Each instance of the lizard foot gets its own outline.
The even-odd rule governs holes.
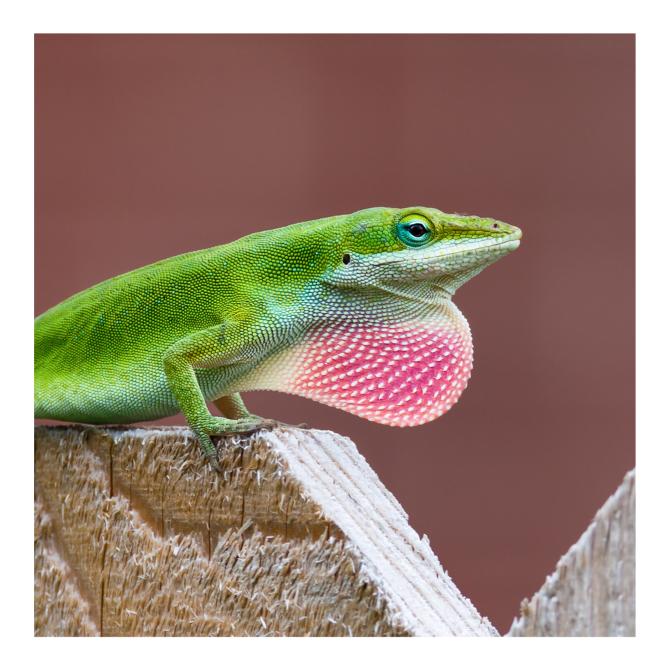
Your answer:
[[[221,417],[211,417],[203,428],[206,433],[210,435],[248,435],[263,429],[271,430],[275,428],[307,428],[306,424],[295,425],[272,419],[268,419],[254,415],[249,414],[241,418],[235,419],[229,419]]]
[[[267,420],[251,415],[238,419],[229,419],[221,417],[210,417],[196,428],[209,435],[225,435],[248,434],[266,427]]]
[[[215,451],[214,453],[208,453],[206,456],[209,463],[213,470],[218,474],[224,474],[218,459],[218,455]]]
[[[270,430],[283,427],[294,428],[306,428],[304,424],[297,426],[272,419],[266,419],[253,415],[247,415],[238,419],[229,419],[221,417],[211,417],[196,429],[204,454],[213,470],[218,473],[222,473],[215,444],[212,440],[212,436],[230,436],[234,435],[245,436],[253,434],[263,429]]]
[[[305,423],[293,424],[280,421],[273,420],[275,427],[296,428],[303,429],[307,429],[309,426]]]
[[[303,423],[297,424],[293,424],[274,419],[267,419],[254,415],[250,415],[244,418],[256,419],[262,423],[261,428],[267,429],[280,428],[297,428],[304,429],[308,428],[307,424]]]

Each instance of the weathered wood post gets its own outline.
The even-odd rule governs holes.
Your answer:
[[[223,476],[213,473],[203,460],[190,431],[183,429],[96,429],[73,426],[36,428],[35,475],[36,499],[35,632],[40,635],[495,635],[495,630],[457,589],[425,541],[409,526],[405,512],[348,439],[327,431],[288,429],[260,433],[250,439],[229,439],[219,444]]]
[[[284,428],[246,438],[223,440],[219,446],[223,475],[214,474],[204,462],[191,432],[184,428],[110,429],[75,426],[36,428],[35,461],[35,635],[444,635],[497,636],[497,632],[456,588],[429,547],[408,524],[405,513],[349,439],[327,431]],[[525,600],[508,636],[635,635],[635,479],[632,471],[531,600]]]
[[[508,635],[513,636],[635,636],[635,471],[630,471],[618,489],[605,503],[581,537],[558,562],[555,572],[548,576],[543,586],[531,599],[522,601],[520,616],[513,623]]]

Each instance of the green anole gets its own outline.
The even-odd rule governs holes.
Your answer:
[[[451,408],[465,387],[472,369],[472,342],[467,321],[452,301],[456,289],[494,261],[518,247],[522,231],[495,219],[449,214],[428,207],[390,208],[380,207],[255,233],[230,243],[169,258],[113,278],[74,295],[35,319],[35,417],[96,424],[123,423],[150,420],[182,412],[214,467],[217,459],[211,435],[250,432],[272,423],[248,412],[239,392],[266,389],[298,394],[383,424],[409,427],[433,420]],[[206,401],[212,401],[224,416],[211,415]]]

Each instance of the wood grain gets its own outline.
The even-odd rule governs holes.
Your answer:
[[[622,484],[597,513],[593,521],[580,538],[559,561],[555,570],[531,599],[522,602],[520,615],[513,623],[508,636],[635,636],[635,471],[630,471],[625,477]]]
[[[35,474],[35,635],[329,635],[407,636],[412,635],[497,635],[495,630],[458,591],[427,544],[407,523],[407,516],[349,439],[330,432],[286,429],[260,433],[251,438],[228,439],[218,444],[223,475],[217,475],[205,465],[190,431],[181,428],[149,429],[73,427],[36,427]]]

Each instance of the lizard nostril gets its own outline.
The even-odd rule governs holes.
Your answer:
[[[497,223],[493,223],[492,226],[494,229],[498,229],[499,228],[499,224]]]
[[[351,260],[351,257],[349,253],[345,253],[343,256],[342,262],[345,264],[349,264]]]

